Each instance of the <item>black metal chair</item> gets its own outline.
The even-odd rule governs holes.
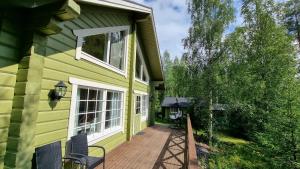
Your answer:
[[[74,157],[68,157],[62,158],[61,145],[61,141],[57,141],[57,142],[52,143],[39,147],[36,148],[35,151],[33,162],[33,168],[40,169],[62,169],[63,160],[70,160],[76,162],[76,163],[81,165],[82,168],[83,164],[83,161],[82,163],[81,159]]]
[[[91,145],[93,146],[88,146],[87,135],[85,134],[78,134],[78,135],[71,137],[69,145],[70,147],[69,152],[69,156],[72,157],[80,158],[83,162],[87,169],[93,169],[102,163],[103,163],[103,168],[105,168],[105,148],[101,146]],[[102,149],[103,153],[103,157],[96,157],[88,156],[88,149],[89,147],[93,147]]]

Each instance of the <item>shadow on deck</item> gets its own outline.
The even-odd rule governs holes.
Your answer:
[[[173,130],[169,128],[157,125],[155,126],[147,128],[140,133],[133,137],[131,141],[124,143],[110,152],[107,154],[106,169],[163,169],[184,168],[185,164],[184,161],[186,153],[185,148],[185,140],[186,135],[184,130]],[[102,165],[97,168],[102,168]]]
[[[185,164],[184,159],[186,154],[185,147],[186,142],[185,138],[186,136],[184,131],[182,130],[172,130],[170,135],[162,151],[153,168],[154,169],[175,169],[184,168],[185,166]]]

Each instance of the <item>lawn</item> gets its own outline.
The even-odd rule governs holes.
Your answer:
[[[266,164],[262,159],[261,154],[258,150],[256,145],[253,143],[243,139],[230,136],[223,133],[219,133],[215,135],[216,141],[211,149],[210,153],[207,157],[201,156],[200,161],[202,168],[217,169],[255,169],[268,168]]]

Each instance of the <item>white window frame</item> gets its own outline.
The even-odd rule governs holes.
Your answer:
[[[149,100],[149,93],[141,91],[135,90],[134,91],[135,96],[134,103],[134,109],[136,112],[135,108],[136,110],[136,96],[140,96],[141,98],[141,102],[140,106],[142,107],[140,107],[141,113],[140,111],[141,118],[141,122],[147,121],[149,116],[150,103]],[[143,117],[143,111],[142,113],[143,108],[142,103],[142,98],[143,96],[147,96],[146,102],[147,104],[147,111],[145,115]]]
[[[139,41],[137,39],[137,51],[138,55],[135,56],[138,57],[139,57],[142,63],[140,68],[141,72],[141,76],[140,78],[136,78],[136,75],[134,75],[135,80],[146,85],[149,85],[150,77],[148,72],[147,67],[144,60],[144,56],[142,51],[140,45]],[[144,71],[146,76],[147,81],[143,81],[142,79],[143,75]],[[134,73],[136,73],[136,68],[134,69]],[[134,65],[136,66],[136,64]]]
[[[125,119],[125,101],[127,89],[125,88],[120,87],[101,83],[85,80],[71,77],[70,76],[69,81],[72,85],[72,93],[70,111],[69,116],[68,137],[68,141],[74,134],[75,121],[76,109],[77,93],[78,89],[82,86],[84,87],[88,87],[102,89],[104,90],[103,97],[105,93],[106,94],[107,90],[111,90],[115,91],[122,92],[122,101],[123,99],[122,109],[120,117],[120,126],[113,128],[113,130],[107,130],[103,129],[103,132],[99,133],[95,133],[88,136],[88,144],[91,145],[96,143],[102,140],[120,132],[124,133]],[[104,106],[104,108],[106,103],[105,101]]]
[[[127,78],[128,54],[128,50],[129,34],[130,26],[126,25],[128,26],[105,27],[101,28],[83,29],[77,30],[73,30],[73,33],[77,36],[77,40],[76,53],[75,58],[78,60],[83,59],[93,63],[97,65],[99,65],[110,70],[122,75],[126,78]],[[114,66],[109,64],[110,48],[110,36],[108,36],[108,43],[106,51],[106,60],[108,61],[103,61],[89,54],[82,51],[82,46],[84,41],[84,37],[89,36],[101,34],[111,33],[115,32],[119,32],[121,31],[125,31],[125,41],[124,62],[124,70],[122,70]]]

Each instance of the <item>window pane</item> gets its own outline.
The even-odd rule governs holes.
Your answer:
[[[120,118],[118,118],[116,122],[116,125],[119,126],[120,124]]]
[[[89,101],[88,104],[88,112],[95,112],[96,106],[96,101]]]
[[[106,61],[106,56],[105,58],[106,52],[105,48],[106,50],[107,38],[107,34],[98,34],[100,35],[95,35],[84,37],[84,41],[82,47],[82,51],[99,59],[103,61]]]
[[[103,100],[103,91],[102,90],[98,90],[97,100]]]
[[[111,41],[110,48],[110,58],[109,60],[111,65],[112,65],[122,70],[124,69],[124,58],[125,40],[125,31],[120,31],[122,32],[115,32],[110,34],[110,43]]]
[[[96,111],[102,111],[103,101],[99,101],[98,100],[97,105]]]
[[[111,101],[107,101],[106,104],[106,110],[112,110],[112,102]]]
[[[89,100],[96,100],[97,92],[97,90],[89,89]]]
[[[100,132],[101,131],[101,127],[102,123],[98,123],[94,125],[97,125],[95,126],[95,130],[96,132]]]
[[[112,112],[110,111],[106,111],[105,120],[110,120],[111,118]]]
[[[135,71],[135,77],[140,79],[141,77],[141,61],[139,56],[137,52],[136,57],[136,63],[135,67],[136,71],[135,69],[136,73]]]
[[[84,113],[83,115],[79,115],[78,117],[77,126],[79,127],[80,126],[84,126],[86,120],[86,116]]]
[[[105,124],[105,129],[107,129],[111,127],[111,121],[106,121]]]
[[[114,92],[113,99],[114,100],[119,100],[119,93],[118,92]]]
[[[89,89],[79,89],[78,91],[80,96],[80,100],[87,100],[88,90]]]
[[[85,101],[79,101],[79,113],[85,113],[86,111],[87,106],[87,102]]]
[[[148,81],[145,71],[143,71],[143,73],[142,80],[146,82]]]
[[[122,108],[121,105],[122,101],[118,101],[117,109],[121,109]]]
[[[108,91],[107,94],[107,100],[112,100],[113,96],[113,92]]]
[[[88,114],[87,115],[87,121],[86,119],[87,123],[94,123],[95,121],[95,113],[90,113]]]
[[[102,122],[102,112],[96,112],[96,122]]]

